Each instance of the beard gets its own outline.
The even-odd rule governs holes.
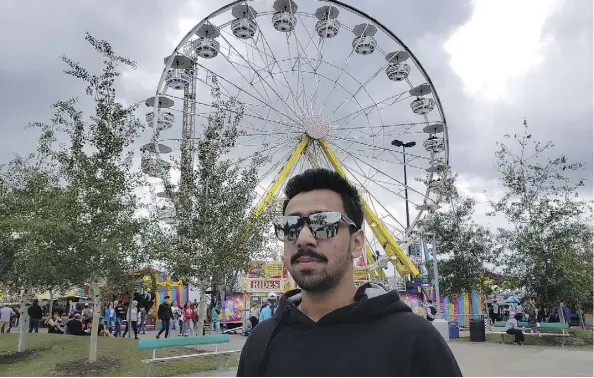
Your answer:
[[[295,282],[303,291],[315,293],[321,293],[333,290],[350,270],[352,266],[351,253],[350,242],[349,247],[345,253],[340,256],[342,257],[332,264],[327,263],[320,269],[297,269],[293,268],[293,264],[290,264],[288,269]],[[296,256],[300,254],[314,256],[319,254],[311,249],[305,249],[297,252]]]

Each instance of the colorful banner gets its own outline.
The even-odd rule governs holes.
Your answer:
[[[231,295],[225,297],[225,306],[224,310],[226,323],[232,323],[243,322],[244,310],[245,310],[244,299],[244,295],[240,293],[235,293]]]
[[[468,295],[466,295],[456,298],[440,297],[440,310],[441,318],[450,321],[458,321],[460,326],[468,326],[471,318],[471,303]],[[418,315],[425,316],[424,302],[418,300],[419,296],[415,293],[405,292],[407,293],[400,293],[401,300],[405,303]],[[472,301],[472,306],[473,310],[472,314],[477,315],[481,315],[482,302],[475,291],[473,292]]]
[[[423,306],[423,303],[418,300],[418,296],[416,294],[410,293],[403,293],[401,294],[400,295],[400,299],[412,309],[413,313],[414,313],[421,316],[425,316],[425,310]]]
[[[273,279],[288,278],[287,270],[283,263],[284,262],[251,262],[247,272],[247,278],[259,278],[268,280]]]

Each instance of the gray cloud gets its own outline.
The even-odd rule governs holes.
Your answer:
[[[472,15],[472,1],[384,1],[364,2],[349,0],[349,4],[357,6],[386,25],[403,40],[419,59],[431,77],[442,100],[449,127],[452,168],[472,180],[472,191],[480,191],[481,183],[491,183],[496,174],[493,169],[493,155],[496,140],[504,133],[519,129],[523,118],[527,116],[536,137],[544,140],[555,139],[560,149],[572,159],[588,162],[588,178],[592,180],[592,4],[585,1],[571,1],[547,21],[544,34],[553,40],[542,64],[508,87],[509,101],[485,103],[466,95],[461,81],[452,70],[443,43]],[[15,0],[2,2],[0,16],[0,49],[11,53],[0,55],[0,107],[0,163],[8,161],[14,152],[26,152],[35,147],[36,131],[22,129],[28,122],[48,120],[51,113],[50,105],[53,101],[83,94],[81,84],[60,74],[64,66],[58,56],[65,54],[91,68],[99,67],[97,56],[83,39],[85,30],[91,32],[95,37],[108,40],[117,52],[137,61],[140,69],[123,77],[120,94],[127,103],[143,100],[154,94],[163,66],[163,58],[172,51],[184,31],[179,29],[179,19],[199,20],[220,5],[221,1],[207,0],[163,3],[155,0],[139,2],[122,2],[114,0],[101,2],[64,1],[51,3],[43,0],[32,1],[25,7]],[[403,209],[403,201],[384,195],[391,207]],[[378,98],[382,98],[385,88],[374,87]],[[395,175],[400,175],[400,168],[394,168]],[[420,143],[423,136],[415,136]]]

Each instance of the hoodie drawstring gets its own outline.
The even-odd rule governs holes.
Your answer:
[[[257,372],[259,376],[263,376],[268,362],[268,356],[269,346],[280,330],[283,322],[288,316],[290,312],[290,305],[286,305],[279,319],[276,323],[264,348],[257,365]]]

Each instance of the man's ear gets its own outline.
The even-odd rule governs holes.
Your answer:
[[[365,239],[363,230],[358,230],[358,231],[352,234],[351,237],[351,257],[354,259],[359,258],[363,252],[364,245]]]

